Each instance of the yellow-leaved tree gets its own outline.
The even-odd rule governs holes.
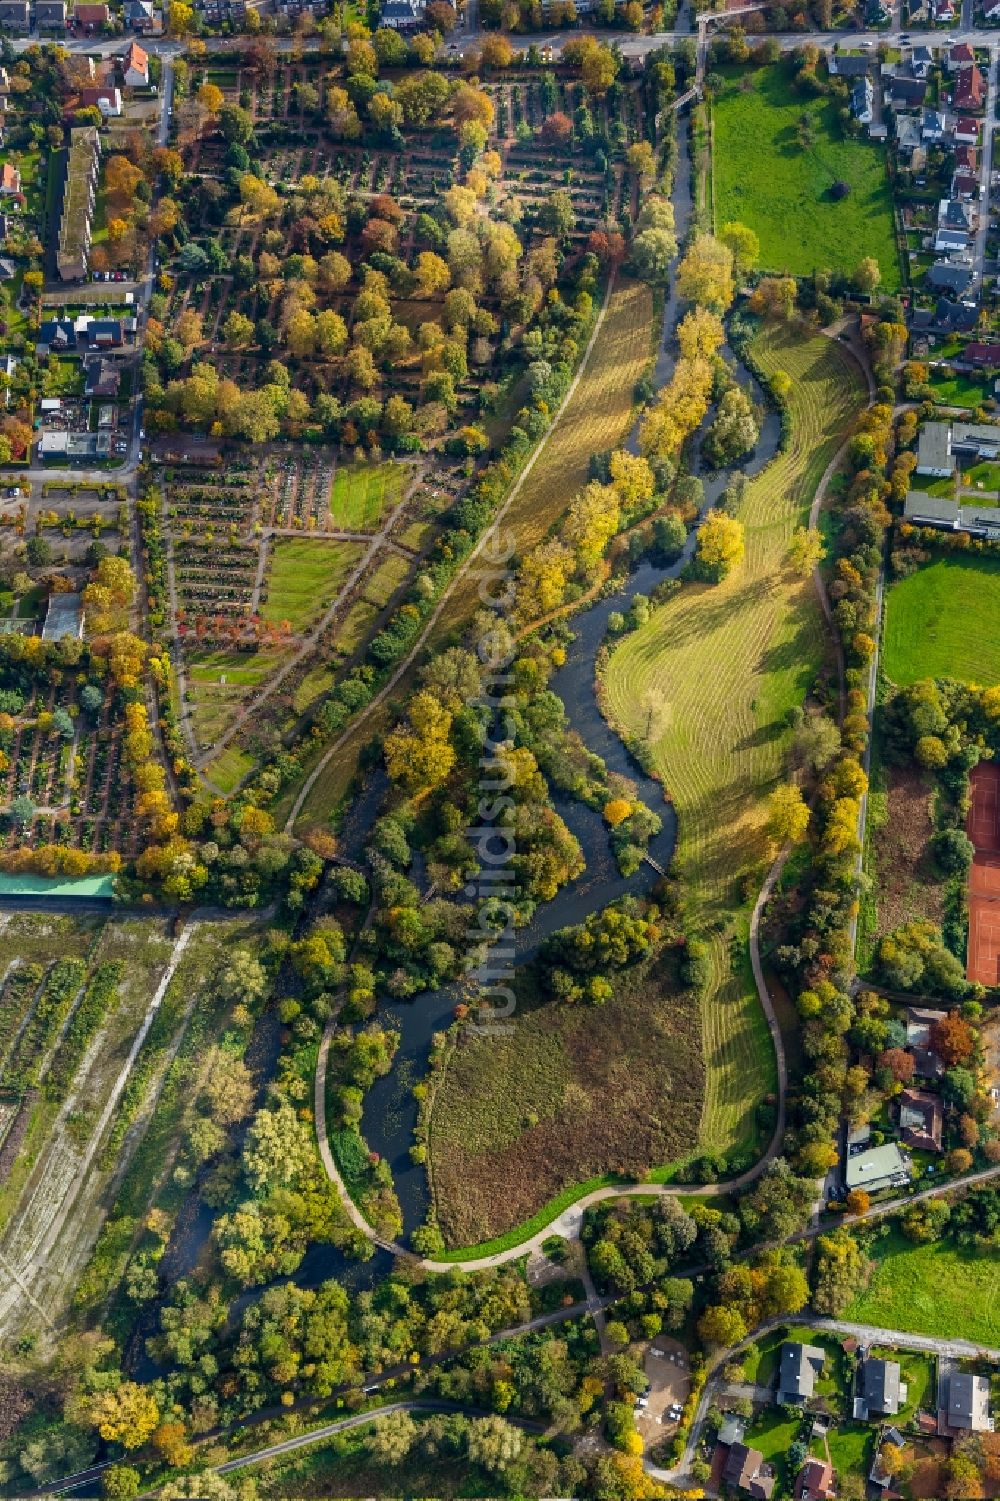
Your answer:
[[[399,726],[385,738],[385,755],[390,777],[411,793],[425,791],[445,780],[455,762],[455,752],[448,739],[453,717],[430,690],[421,690],[411,700],[409,708],[409,727]]]
[[[707,517],[698,532],[697,555],[701,575],[712,582],[720,582],[742,563],[745,553],[744,528],[740,522],[721,511],[712,510]]]

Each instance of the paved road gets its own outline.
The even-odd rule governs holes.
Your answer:
[[[997,101],[997,47],[991,46],[987,68],[988,94],[986,111],[983,121],[982,143],[980,157],[980,196],[978,206],[979,220],[974,242],[974,271],[981,289],[984,285],[986,268],[986,245],[990,222],[990,189]]]

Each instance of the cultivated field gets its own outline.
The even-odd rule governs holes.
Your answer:
[[[698,1037],[689,1020],[690,1003],[660,966],[646,966],[620,981],[615,998],[596,1008],[547,1003],[517,1015],[514,1024],[497,1037],[465,1038],[451,1058],[436,1097],[431,1125],[430,1164],[439,1223],[449,1245],[472,1246],[520,1224],[562,1189],[609,1172],[640,1176],[653,1165],[678,1160],[694,1149],[701,1110],[704,1069]]]
[[[891,586],[887,596],[881,664],[887,676],[899,686],[907,686],[925,678],[947,676],[983,686],[1000,683],[1000,561],[989,557],[950,557],[937,559]]]
[[[701,1136],[703,1146],[721,1151],[755,1142],[754,1108],[774,1083],[774,1054],[745,960],[734,970],[730,940],[746,936],[748,906],[741,889],[743,875],[759,872],[765,799],[779,778],[788,733],[784,723],[788,708],[802,702],[819,661],[823,637],[813,585],[789,574],[785,561],[790,534],[804,519],[817,483],[862,403],[858,373],[834,342],[782,329],[764,334],[755,349],[765,373],[784,368],[792,378],[790,444],[748,488],[740,516],[746,528],[746,563],[720,586],[689,584],[616,648],[607,672],[607,692],[612,715],[633,734],[645,733],[644,705],[653,695],[662,708],[662,730],[649,749],[680,816],[678,859],[682,879],[712,950],[713,975],[702,1006],[703,1044],[707,1073]]]
[[[869,143],[842,139],[833,102],[796,93],[781,64],[744,75],[721,92],[714,105],[714,195],[716,224],[741,220],[760,236],[762,268],[802,276],[824,269],[849,274],[863,257],[872,256],[880,263],[883,289],[894,290],[899,287],[899,266],[895,245],[890,195],[883,149]],[[811,144],[799,143],[800,119],[808,116]],[[837,201],[829,191],[838,180],[848,184],[849,194]],[[745,93],[740,86],[743,76],[753,84]]]

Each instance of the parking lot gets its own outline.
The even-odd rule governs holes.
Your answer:
[[[673,1435],[690,1389],[690,1374],[687,1351],[682,1344],[661,1334],[653,1342],[646,1355],[644,1366],[649,1386],[648,1395],[639,1401],[646,1403],[636,1410],[636,1426],[648,1449]]]

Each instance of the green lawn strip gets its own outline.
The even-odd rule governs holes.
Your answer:
[[[630,1180],[606,1174],[569,1187],[551,1199],[532,1217],[501,1235],[474,1246],[436,1253],[434,1259],[449,1262],[463,1262],[507,1250],[529,1239],[543,1229],[563,1211],[594,1190],[608,1186],[627,1184]]]
[[[947,1240],[916,1246],[895,1230],[875,1241],[872,1253],[876,1262],[868,1288],[853,1299],[842,1315],[846,1320],[945,1338],[961,1338],[992,1347],[1000,1345],[1000,1306],[996,1303],[997,1261],[995,1254],[964,1249]]]
[[[872,256],[879,262],[883,290],[897,291],[900,279],[884,147],[843,138],[835,102],[797,92],[785,64],[778,64],[732,79],[714,101],[714,191],[717,224],[742,221],[759,234],[762,268],[803,276],[824,269],[850,273],[862,258]],[[807,116],[813,144],[799,145],[800,117]],[[837,200],[830,193],[837,181],[848,184],[849,194]],[[752,85],[745,93],[744,79]]]
[[[770,1409],[762,1413],[754,1422],[745,1435],[746,1444],[760,1451],[765,1461],[773,1466],[778,1477],[780,1493],[789,1495],[794,1478],[785,1458],[788,1448],[799,1437],[803,1419],[799,1416],[787,1418],[782,1411]]]
[[[964,374],[945,374],[933,366],[928,381],[934,397],[941,405],[972,408],[981,405],[989,393],[981,380],[976,380]]]
[[[961,477],[962,484],[972,490],[982,485],[984,492],[1000,493],[1000,463],[981,462],[962,472]]]
[[[276,539],[267,582],[268,594],[260,612],[264,619],[275,624],[285,621],[296,631],[303,630],[331,604],[357,561],[361,550],[359,544],[304,537]]]
[[[224,749],[216,759],[203,768],[204,776],[227,793],[231,792],[253,768],[257,764],[254,758],[242,751],[238,746],[230,745]]]
[[[378,464],[356,464],[339,466],[335,474],[330,499],[330,514],[333,527],[351,531],[374,529],[384,512],[392,507],[403,493],[404,484],[410,473],[408,469],[390,461]]]
[[[942,556],[893,584],[887,593],[882,654],[884,674],[902,688],[925,678],[946,676],[984,686],[1000,683],[1000,559],[987,556]]]
[[[193,684],[217,685],[224,676],[226,686],[243,687],[256,687],[265,680],[280,662],[282,654],[274,652],[193,651],[189,656],[187,672]]]
[[[851,1474],[864,1477],[868,1474],[874,1454],[874,1432],[869,1426],[848,1422],[829,1430],[828,1439],[831,1462],[839,1477]]]

